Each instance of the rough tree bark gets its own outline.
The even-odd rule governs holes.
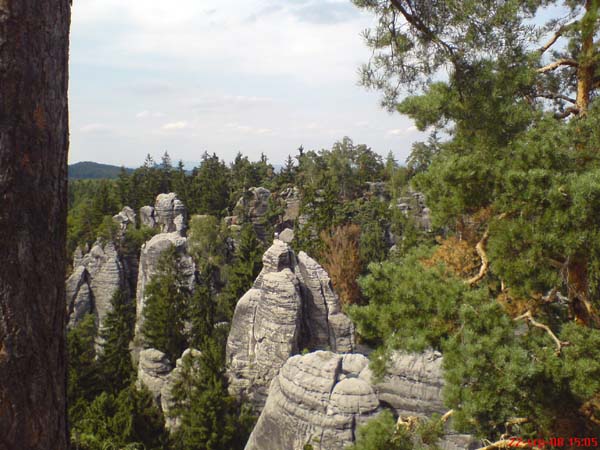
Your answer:
[[[70,0],[0,0],[0,450],[28,450],[32,449],[61,450],[68,448],[66,405],[65,305],[64,300],[67,187],[68,114],[67,105],[68,63],[68,47],[70,20]]]

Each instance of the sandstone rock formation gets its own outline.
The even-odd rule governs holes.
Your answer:
[[[140,221],[141,225],[147,227],[152,228],[156,227],[156,223],[155,212],[154,207],[150,206],[142,206],[139,211]]]
[[[277,239],[263,256],[263,269],[252,287],[239,301],[236,307],[227,344],[227,360],[231,394],[248,399],[259,409],[264,405],[269,384],[288,358],[305,349],[311,350],[326,349],[338,352],[351,352],[353,348],[353,326],[349,319],[341,312],[338,298],[333,291],[328,275],[315,261],[302,252],[297,257],[285,242]]]
[[[145,305],[145,292],[147,284],[156,273],[161,255],[173,246],[178,256],[179,270],[189,285],[190,290],[193,289],[195,269],[194,263],[188,252],[185,230],[187,226],[187,211],[175,194],[161,194],[157,196],[155,209],[157,221],[164,231],[154,236],[142,246],[140,253],[136,295],[136,312],[135,337],[136,349],[140,349],[141,333],[143,318],[143,312]]]
[[[342,449],[353,442],[356,426],[375,416],[380,408],[376,392],[369,383],[357,377],[368,362],[367,358],[361,355],[341,355],[324,351],[319,351],[305,355],[292,356],[281,369],[271,384],[267,402],[245,448],[247,450],[285,449],[292,450],[301,450],[309,443],[313,449],[333,450]]]
[[[263,241],[267,238],[264,221],[264,217],[268,209],[269,201],[271,193],[268,189],[261,187],[252,187],[240,198],[234,209],[237,215],[239,221],[240,216],[244,218],[244,220],[251,222],[258,238]]]
[[[179,232],[184,233],[187,225],[187,210],[182,202],[177,197],[176,193],[169,193],[167,194],[159,194],[156,199],[154,210],[154,214],[156,222],[161,228],[161,233]]]
[[[160,405],[165,418],[165,427],[172,432],[180,426],[180,420],[170,415],[170,412],[173,408],[175,404],[173,393],[173,388],[180,380],[185,370],[190,370],[192,375],[199,368],[201,352],[195,349],[188,348],[182,353],[181,357],[177,359],[175,368],[170,372],[161,388]]]
[[[161,396],[162,390],[166,383],[173,368],[171,363],[165,353],[158,350],[150,348],[151,349],[145,349],[140,352],[139,357],[137,380],[138,387],[145,386],[150,392],[157,406],[161,406]]]
[[[402,353],[398,352],[394,354],[388,368],[388,374],[380,381],[375,384],[371,370],[367,366],[360,374],[360,378],[373,385],[379,395],[379,399],[391,408],[399,415],[414,415],[429,416],[435,413],[443,414],[446,410],[443,404],[441,392],[443,387],[442,358],[439,352],[428,351],[418,354]]]
[[[288,359],[270,385],[268,399],[244,450],[265,450],[276,449],[303,450],[306,444],[310,444],[314,450],[341,450],[354,442],[357,428],[376,415],[384,408],[391,408],[400,416],[428,416],[435,412],[442,414],[446,411],[441,401],[442,373],[440,353],[408,354],[397,353],[393,358],[389,374],[381,383],[373,384],[372,375],[366,357],[360,354],[335,354],[331,352],[318,351],[304,355],[297,355]],[[450,431],[439,445],[443,450],[462,450],[478,447],[471,436],[454,434]]]
[[[125,206],[122,211],[117,214],[113,216],[113,220],[120,226],[120,232],[123,233],[127,230],[127,227],[131,226],[135,227],[136,221],[136,215],[132,208]]]
[[[73,259],[77,264],[72,274],[67,280],[67,310],[70,315],[69,322],[70,326],[76,325],[85,313],[92,312],[96,318],[96,323],[99,330],[103,325],[104,320],[111,307],[111,300],[116,291],[120,289],[126,289],[126,275],[119,255],[113,242],[104,243],[98,240],[88,253]]]
[[[298,220],[300,213],[300,190],[296,187],[290,187],[281,192],[280,197],[285,203],[285,211],[282,220],[284,226],[291,227],[293,228],[296,220]]]

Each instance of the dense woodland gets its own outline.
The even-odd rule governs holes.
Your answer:
[[[150,288],[144,335],[148,344],[176,357],[189,345],[202,350],[203,365],[181,387],[180,431],[168,437],[147,394],[132,387],[135,378],[128,351],[135,313],[116,296],[99,357],[95,357],[90,324],[83,323],[69,333],[69,387],[71,436],[78,449],[131,448],[221,449],[242,448],[253,421],[252,413],[227,395],[222,348],[235,304],[257,275],[265,247],[249,225],[241,229],[235,251],[226,245],[229,231],[221,219],[234,213],[235,205],[250,187],[263,186],[275,194],[297,186],[306,223],[297,226],[294,246],[316,257],[326,268],[363,343],[375,348],[371,365],[382,375],[393,350],[421,351],[431,347],[444,355],[446,417],[403,425],[387,412],[360,430],[355,449],[433,449],[449,416],[454,428],[499,443],[511,435],[526,439],[600,436],[600,102],[600,58],[598,48],[600,1],[465,1],[455,2],[355,0],[354,4],[375,14],[380,22],[364,35],[374,57],[363,69],[363,85],[383,92],[383,106],[411,117],[420,129],[430,131],[429,141],[415,144],[405,167],[345,138],[326,151],[300,150],[277,173],[265,157],[255,162],[240,154],[229,165],[214,154],[203,153],[201,164],[188,174],[181,163],[174,167],[167,153],[157,163],[150,157],[132,173],[123,170],[117,179],[72,181],[69,191],[68,252],[100,239],[114,239],[117,231],[111,217],[126,205],[138,210],[163,192],[176,192],[193,216],[189,232],[191,253],[202,274],[192,295],[178,278],[176,255],[166,255]],[[434,221],[431,231],[420,228],[395,205],[412,189],[424,193]],[[148,229],[129,230],[123,242],[134,253],[152,233]],[[276,231],[282,212],[276,196],[264,221],[270,235]],[[369,182],[381,182],[386,193],[383,199],[371,191]]]

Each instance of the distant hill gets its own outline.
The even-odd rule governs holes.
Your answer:
[[[116,166],[87,161],[79,162],[68,166],[68,175],[70,179],[106,179],[117,178],[120,172],[121,168]],[[130,173],[134,170],[127,168],[126,170]]]

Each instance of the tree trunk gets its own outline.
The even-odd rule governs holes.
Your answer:
[[[586,12],[582,20],[581,27],[582,42],[581,43],[581,54],[577,71],[577,91],[576,104],[579,115],[586,115],[589,107],[591,93],[594,83],[594,75],[596,67],[594,59],[595,47],[593,38],[595,33],[596,21],[599,5],[599,0],[586,0],[585,8]]]
[[[68,117],[67,98],[68,72],[68,44],[70,20],[70,0],[0,0],[0,450],[28,450],[32,449],[61,450],[68,448],[66,401],[65,298],[64,294],[66,251]]]

